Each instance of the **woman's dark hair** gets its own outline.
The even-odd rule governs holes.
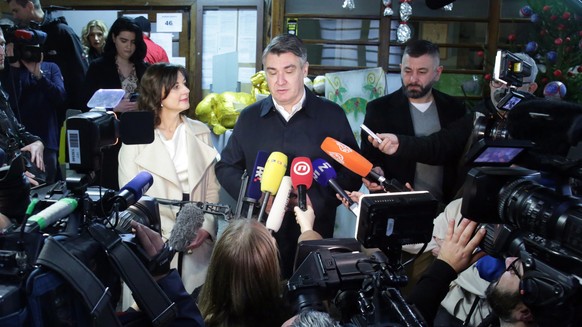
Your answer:
[[[161,110],[161,103],[168,95],[170,91],[176,83],[180,71],[186,80],[187,84],[188,77],[186,69],[182,66],[168,63],[157,63],[148,67],[141,79],[139,87],[138,107],[141,110],[154,112],[154,126],[158,126],[161,122],[159,115]]]
[[[113,38],[118,36],[122,32],[126,31],[135,33],[135,51],[129,60],[134,64],[143,62],[146,55],[147,48],[143,38],[143,33],[139,26],[131,18],[123,17],[119,17],[113,24],[109,30],[104,48],[104,56],[113,58],[117,54],[117,50]]]

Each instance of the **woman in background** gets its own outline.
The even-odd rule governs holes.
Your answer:
[[[283,322],[291,316],[282,299],[282,288],[278,249],[275,240],[265,226],[254,219],[238,219],[230,222],[221,237],[216,244],[208,270],[207,278],[198,299],[199,307],[207,327],[232,327],[281,326]]]
[[[148,67],[140,82],[138,105],[140,109],[154,112],[155,139],[151,144],[137,145],[122,145],[119,155],[119,185],[125,184],[141,171],[151,172],[154,180],[153,184],[146,194],[153,197],[180,201],[184,200],[217,203],[219,198],[219,185],[214,172],[214,167],[218,154],[210,139],[210,130],[205,124],[187,117],[186,113],[190,106],[187,82],[187,73],[184,67],[165,63],[159,63]],[[212,250],[217,228],[214,216],[205,214],[204,221],[183,257],[181,276],[187,291],[191,293],[204,282]],[[178,207],[169,205],[160,205],[160,213],[162,224],[162,236],[167,239],[175,223]]]
[[[112,25],[107,37],[102,58],[97,59],[90,64],[86,77],[84,91],[84,103],[88,102],[95,92],[100,89],[121,89],[125,90],[125,96],[115,108],[111,108],[119,115],[137,109],[137,103],[131,96],[137,92],[139,82],[148,65],[144,62],[146,47],[141,30],[130,18],[120,16]],[[118,155],[121,141],[117,144],[104,150],[100,174],[97,175],[95,183],[104,187],[115,190],[119,190],[118,179]]]
[[[102,56],[104,50],[105,40],[107,36],[108,29],[104,22],[100,20],[91,20],[83,27],[81,41],[85,48],[87,59],[89,63]]]

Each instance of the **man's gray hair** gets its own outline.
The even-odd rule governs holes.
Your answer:
[[[262,58],[263,66],[265,63],[265,59],[268,54],[274,54],[279,55],[285,53],[291,53],[295,55],[300,58],[300,63],[302,67],[307,61],[307,52],[306,48],[301,39],[294,35],[290,34],[283,34],[279,35],[272,39],[263,52]]]
[[[531,66],[531,72],[529,76],[524,76],[523,79],[523,83],[531,83],[535,82],[538,72],[538,68],[536,63],[535,60],[528,55],[520,52],[521,53],[515,53],[515,57],[516,56],[521,60]]]
[[[299,313],[293,322],[290,326],[293,327],[340,327],[339,323],[337,322],[327,313],[314,310],[307,310]]]

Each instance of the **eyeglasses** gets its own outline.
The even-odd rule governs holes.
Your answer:
[[[490,86],[494,88],[501,88],[507,86],[507,85],[499,81],[492,79],[490,82]],[[521,86],[526,86],[532,83],[530,82],[523,82],[523,85]]]
[[[522,264],[519,258],[514,259],[511,263],[506,269],[507,272],[511,272],[509,273],[515,275],[521,280],[523,276],[523,273],[520,272],[521,268],[522,270]]]

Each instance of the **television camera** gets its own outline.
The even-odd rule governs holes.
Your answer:
[[[529,99],[533,99],[533,95],[527,92],[518,90],[524,83],[524,78],[529,78],[532,73],[532,68],[531,64],[523,60],[517,55],[504,50],[497,51],[494,67],[493,78],[493,82],[506,86],[498,88],[494,92],[494,97],[497,102],[494,112],[486,112],[484,116],[478,117],[476,121],[473,135],[473,139],[478,140],[485,138],[494,140],[497,139],[505,139],[508,137],[505,117],[515,106],[521,102]]]
[[[486,137],[473,145],[467,156],[473,167],[465,180],[461,212],[463,216],[484,224],[488,232],[480,247],[494,257],[519,257],[524,265],[524,275],[521,280],[520,289],[522,301],[532,310],[536,322],[540,325],[573,325],[579,321],[582,304],[582,200],[575,195],[574,182],[579,183],[582,176],[582,161],[572,158],[572,151],[582,138],[582,106],[565,102],[553,102],[540,99],[531,99],[518,103],[508,114],[505,120],[505,138],[496,140]]]
[[[20,60],[28,62],[42,62],[42,56],[43,46],[48,35],[43,31],[37,28],[22,28],[6,25],[1,25],[2,30],[7,44],[11,43],[14,45],[13,52],[13,56],[7,57],[10,63],[14,63]]]
[[[428,243],[432,236],[433,220],[436,216],[437,202],[428,191],[365,195],[361,198],[355,239],[333,239],[299,242],[295,261],[297,269],[287,283],[287,295],[294,305],[297,312],[309,309],[325,311],[325,303],[332,299],[336,309],[340,311],[342,323],[351,323],[357,326],[426,326],[420,313],[414,307],[406,303],[399,291],[408,281],[400,257],[402,245],[417,243]],[[369,256],[359,252],[361,243],[364,247],[382,249]]]

